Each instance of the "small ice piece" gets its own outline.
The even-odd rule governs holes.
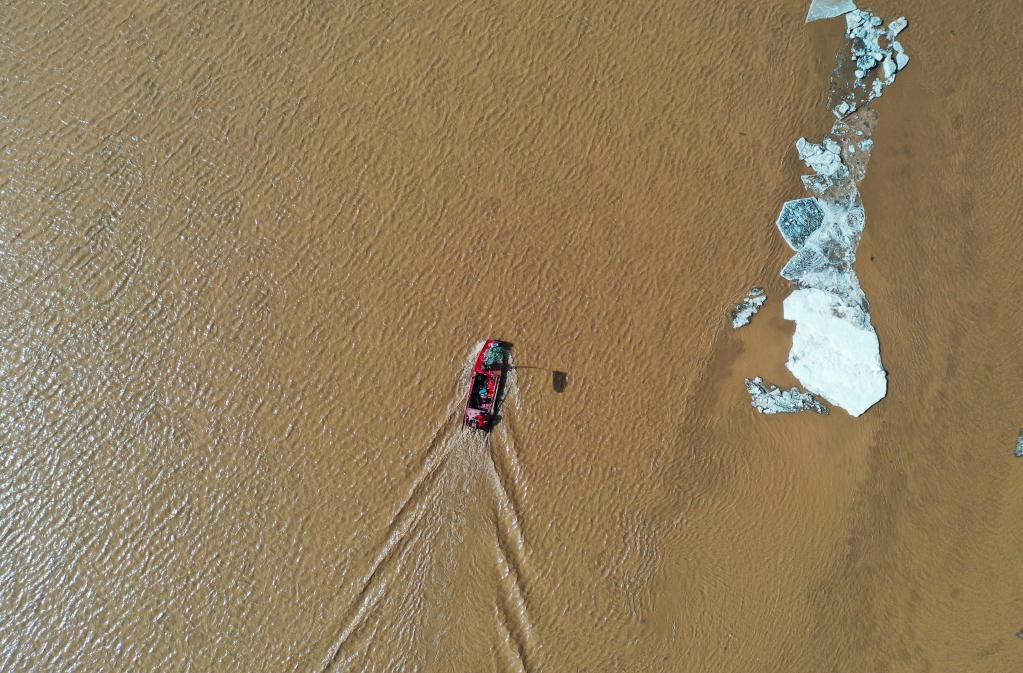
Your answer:
[[[776,225],[789,245],[794,251],[799,251],[808,237],[821,226],[824,214],[816,198],[809,197],[785,202],[776,221]]]
[[[851,306],[833,293],[817,289],[799,289],[784,300],[784,319],[796,321],[796,328],[791,351],[786,366],[808,390],[845,409],[853,416],[859,416],[887,394],[886,373],[881,363],[878,339],[866,313],[856,306]]]
[[[750,395],[752,406],[763,414],[796,413],[809,410],[821,414],[829,414],[829,409],[817,400],[812,394],[801,391],[798,387],[783,390],[774,385],[765,384],[761,377],[745,378],[745,384]]]
[[[752,316],[758,312],[767,299],[764,289],[760,287],[752,287],[744,299],[734,307],[732,314],[732,325],[735,330],[750,323]]]
[[[1015,450],[1015,456],[1018,458],[1023,458],[1023,429],[1021,429],[1019,433]]]
[[[831,18],[846,14],[856,9],[856,6],[852,0],[813,0],[808,11],[805,22],[807,23],[823,19]]]
[[[841,160],[840,147],[833,139],[827,138],[820,144],[814,144],[801,137],[796,142],[797,153],[807,166],[821,176],[842,179],[844,167]]]
[[[902,70],[907,66],[910,59],[908,55],[903,52],[897,52],[895,55],[895,63],[898,70]]]
[[[893,38],[908,27],[908,20],[904,16],[898,18],[890,23],[888,27],[888,31],[891,37]]]
[[[882,64],[882,72],[886,82],[890,84],[894,80],[897,69],[897,63],[890,58],[885,58]]]
[[[819,197],[827,195],[835,186],[835,181],[829,178],[818,175],[802,175],[801,180],[805,189]]]

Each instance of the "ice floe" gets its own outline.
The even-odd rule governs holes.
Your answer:
[[[882,18],[844,3],[813,1],[807,18],[845,15],[850,56],[842,57],[834,75],[829,106],[837,118],[830,132],[818,143],[799,137],[795,151],[812,173],[801,177],[809,196],[784,203],[775,225],[795,253],[780,272],[796,289],[783,303],[783,316],[797,324],[786,366],[806,389],[858,417],[887,394],[887,377],[881,360],[878,337],[871,323],[870,308],[855,271],[856,252],[867,218],[857,184],[865,177],[873,145],[872,134],[878,116],[867,104],[891,84],[909,58],[895,38],[909,23],[902,17],[885,27]],[[767,413],[757,401],[770,392],[758,379],[746,380],[756,408]],[[797,388],[778,392],[793,395],[804,395]]]
[[[766,414],[789,413],[796,413],[804,411],[813,411],[819,414],[830,414],[828,408],[818,401],[812,394],[803,392],[796,387],[781,389],[777,386],[764,383],[762,377],[746,378],[745,383],[751,398],[752,406],[762,413]]]
[[[808,11],[805,22],[807,23],[823,19],[832,18],[855,10],[856,6],[852,0],[813,0]]]
[[[764,289],[760,287],[752,287],[742,301],[736,304],[732,312],[732,322],[733,328],[737,329],[748,324],[752,318],[760,309],[767,299]]]
[[[859,307],[850,305],[835,294],[817,289],[799,289],[783,301],[784,319],[796,321],[796,327],[792,346],[786,366],[809,391],[818,394],[857,417],[886,395],[886,374],[881,362],[878,339],[867,314]]]
[[[1015,451],[1015,455],[1019,458],[1023,458],[1023,429],[1021,429],[1017,440]]]

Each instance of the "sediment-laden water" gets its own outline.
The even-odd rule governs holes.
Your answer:
[[[1011,455],[1023,415],[1018,317],[1020,225],[1017,6],[1001,0],[977,6],[945,1],[871,5],[885,19],[906,14],[909,67],[880,101],[869,175],[860,186],[869,219],[856,262],[889,375],[887,397],[857,420],[843,413],[763,418],[752,409],[742,380],[755,374],[787,388],[792,324],[780,319],[787,248],[773,225],[780,204],[800,195],[794,138],[818,136],[834,119],[824,107],[842,20],[802,25],[807,3],[309,3],[11,3],[0,9],[0,430],[4,454],[0,471],[0,671],[891,671],[1014,671],[1023,658],[1022,465]],[[458,428],[472,346],[485,337],[513,341],[517,367],[500,426],[486,438]],[[733,332],[727,311],[754,284],[770,297],[750,326]]]

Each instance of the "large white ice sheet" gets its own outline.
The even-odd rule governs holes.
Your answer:
[[[878,339],[869,319],[860,308],[848,305],[832,293],[816,289],[799,289],[784,300],[784,318],[797,322],[791,350],[786,365],[806,388],[848,411],[852,416],[859,416],[886,395],[886,375],[881,362]]]

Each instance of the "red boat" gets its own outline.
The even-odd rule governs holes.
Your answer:
[[[473,371],[472,379],[464,416],[464,422],[467,427],[487,431],[491,429],[496,416],[497,403],[508,365],[511,343],[496,340],[487,340],[481,349],[477,357]]]

